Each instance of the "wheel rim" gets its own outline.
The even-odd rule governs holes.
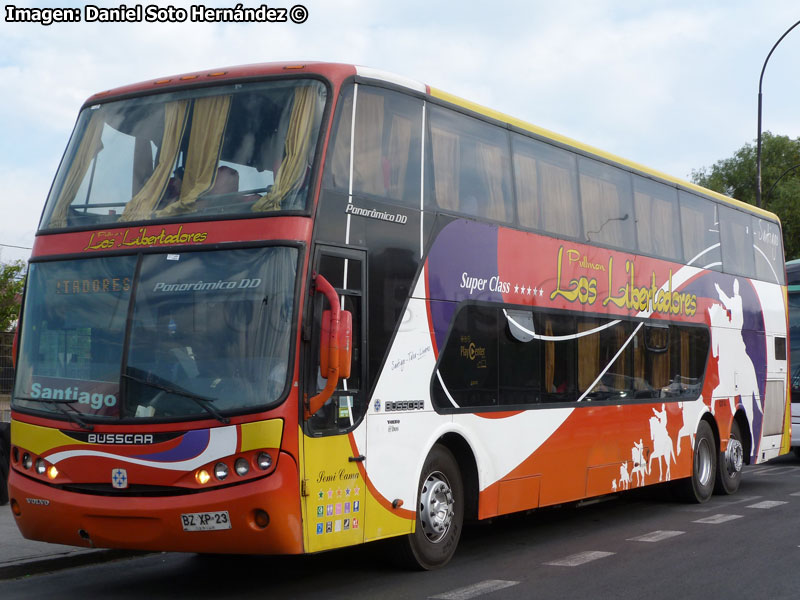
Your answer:
[[[447,533],[452,523],[454,515],[454,498],[447,478],[440,472],[434,472],[428,476],[423,483],[420,495],[420,521],[424,532],[428,540],[433,543],[441,541]]]
[[[728,442],[728,446],[725,453],[727,470],[730,476],[734,476],[742,470],[744,451],[741,442],[737,439],[732,437]]]
[[[703,438],[699,440],[696,454],[695,469],[698,482],[701,486],[707,486],[711,480],[712,472],[712,452],[710,444],[707,439]]]

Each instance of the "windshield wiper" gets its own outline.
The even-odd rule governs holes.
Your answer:
[[[122,377],[160,390],[187,398],[193,401],[223,424],[229,424],[230,419],[221,414],[212,404],[216,399],[194,393],[178,386],[170,382],[161,383],[161,378],[151,373],[128,367],[128,371],[136,371],[142,374],[142,377],[123,373]]]
[[[71,405],[78,400],[58,399],[32,398],[22,397],[17,397],[17,399],[25,401],[45,403],[51,404],[59,412],[65,416],[69,420],[85,430],[92,431],[94,426],[86,422],[79,416],[81,413]],[[74,413],[67,410],[62,406],[64,405],[68,406]]]

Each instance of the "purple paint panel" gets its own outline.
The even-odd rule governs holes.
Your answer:
[[[437,237],[431,248],[427,261],[428,267],[428,282],[431,316],[439,350],[443,346],[451,319],[459,302],[469,300],[495,302],[503,302],[502,294],[491,290],[491,279],[498,276],[498,227],[467,220],[456,220],[444,227]]]
[[[187,432],[177,446],[168,450],[152,454],[136,456],[136,458],[147,460],[152,460],[162,462],[177,462],[193,458],[201,454],[208,446],[210,439],[210,430],[205,429],[203,430],[195,430]]]

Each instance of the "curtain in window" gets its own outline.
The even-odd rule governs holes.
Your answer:
[[[680,331],[680,365],[681,373],[688,377],[694,376],[690,368],[690,331],[684,329]]]
[[[316,86],[303,86],[295,89],[293,106],[286,137],[283,159],[271,190],[254,203],[252,210],[256,212],[279,210],[282,202],[291,192],[301,187],[307,173],[313,141],[311,137],[316,109]]]
[[[384,184],[384,179],[382,162],[383,152],[382,148],[384,125],[384,96],[376,94],[359,92],[357,99],[357,116],[354,134],[355,138],[353,168],[353,189],[368,194],[384,196],[386,191]]]
[[[668,258],[677,258],[680,254],[675,242],[676,238],[675,232],[678,226],[674,204],[669,201],[637,190],[634,195],[635,201],[636,223],[638,241],[640,250]]]
[[[581,173],[580,177],[583,206],[583,218],[586,235],[589,241],[606,243],[622,247],[624,241],[621,229],[620,220],[623,216],[621,202],[617,186],[610,182]]]
[[[617,360],[609,370],[615,374],[613,384],[616,390],[623,390],[627,388],[625,380],[626,370],[626,366],[625,361],[626,357],[630,351],[628,346],[619,356]],[[612,349],[613,355],[622,348],[630,333],[624,325],[621,323],[615,327],[615,345]]]
[[[455,211],[459,209],[459,176],[461,169],[458,147],[459,137],[445,130],[431,126],[431,138],[435,192],[437,203],[443,209]]]
[[[644,328],[641,328],[637,334],[633,348],[633,365],[634,387],[635,391],[640,392],[648,391],[648,387],[651,383],[646,376],[646,366],[647,360],[646,353],[646,349],[644,341]]]
[[[586,391],[595,379],[601,370],[600,359],[600,337],[599,333],[594,333],[578,338],[578,383],[579,393]],[[581,319],[578,324],[578,331],[581,332],[597,328],[597,322],[590,320],[585,320]]]
[[[544,229],[553,233],[575,237],[579,235],[579,223],[577,207],[577,196],[574,189],[574,179],[569,169],[545,162],[540,162],[541,194],[541,202],[545,208],[542,212],[544,219]]]
[[[91,163],[102,148],[101,136],[104,124],[102,109],[93,111],[77,151],[73,159],[50,220],[49,227],[63,227],[67,225],[67,217],[70,205],[74,199],[79,188]]]
[[[688,261],[693,259],[701,252],[706,249],[706,231],[708,228],[705,221],[705,216],[701,210],[696,210],[689,206],[683,205],[681,208],[681,222],[683,238],[683,243],[686,255],[685,258]],[[706,264],[701,260],[701,264]]]
[[[478,162],[482,178],[488,193],[488,209],[482,212],[490,219],[507,222],[508,218],[503,189],[503,180],[506,173],[504,166],[504,154],[502,149],[493,145],[478,143]]]
[[[285,365],[288,360],[287,350],[291,344],[290,335],[292,328],[290,324],[291,313],[293,309],[293,290],[297,267],[296,252],[286,247],[273,250],[267,259],[265,271],[269,277],[266,288],[274,292],[266,306],[268,326],[259,328],[257,332],[249,331],[246,335],[257,336],[255,346],[260,351],[263,347],[263,353],[257,353],[256,356],[266,356],[272,364],[276,363]],[[274,389],[269,390],[267,398],[275,398],[282,391],[285,379],[278,377],[270,377],[266,383]],[[258,381],[257,374],[253,372],[251,381]]]
[[[164,128],[158,155],[158,161],[151,175],[138,192],[126,206],[124,211],[122,220],[129,221],[148,218],[160,199],[166,186],[175,163],[186,124],[186,119],[189,103],[185,100],[166,103],[164,110]]]
[[[199,196],[213,185],[217,170],[217,165],[222,146],[223,136],[227,122],[231,100],[230,95],[201,98],[195,101],[183,180],[179,199],[158,212],[159,217],[191,212]]]
[[[545,390],[551,393],[556,392],[555,380],[555,342],[551,341],[545,341]],[[547,318],[545,326],[545,335],[553,337],[553,329],[551,320]]]
[[[516,185],[517,208],[520,224],[525,227],[540,229],[540,200],[538,190],[537,160],[531,157],[516,153],[514,157],[514,170]]]
[[[339,108],[340,116],[335,139],[332,148],[328,153],[328,172],[331,179],[330,184],[335,188],[349,190],[350,178],[350,141],[352,117],[352,104],[353,100],[352,93],[341,99],[341,104]]]
[[[411,132],[412,124],[411,120],[400,115],[394,114],[392,119],[388,152],[388,196],[397,199],[403,199],[404,195],[411,143]]]
[[[657,390],[666,386],[669,384],[669,376],[670,354],[669,350],[657,353],[653,352],[649,353],[651,358],[651,372],[650,383]]]

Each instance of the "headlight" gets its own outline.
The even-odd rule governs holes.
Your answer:
[[[214,473],[216,478],[221,481],[227,478],[229,474],[229,467],[224,463],[220,462],[215,465],[214,469]]]
[[[257,457],[257,462],[258,466],[261,470],[265,470],[269,469],[272,465],[272,458],[270,454],[265,452],[261,452]]]
[[[246,475],[249,471],[250,466],[248,462],[245,458],[240,458],[235,461],[234,467],[236,472],[240,477]]]
[[[42,475],[44,475],[46,471],[46,466],[44,461],[42,458],[38,458],[40,459],[37,459],[35,464],[36,468],[35,469],[37,474]]]
[[[29,453],[24,453],[22,459],[22,465],[25,470],[32,468],[33,460]]]

